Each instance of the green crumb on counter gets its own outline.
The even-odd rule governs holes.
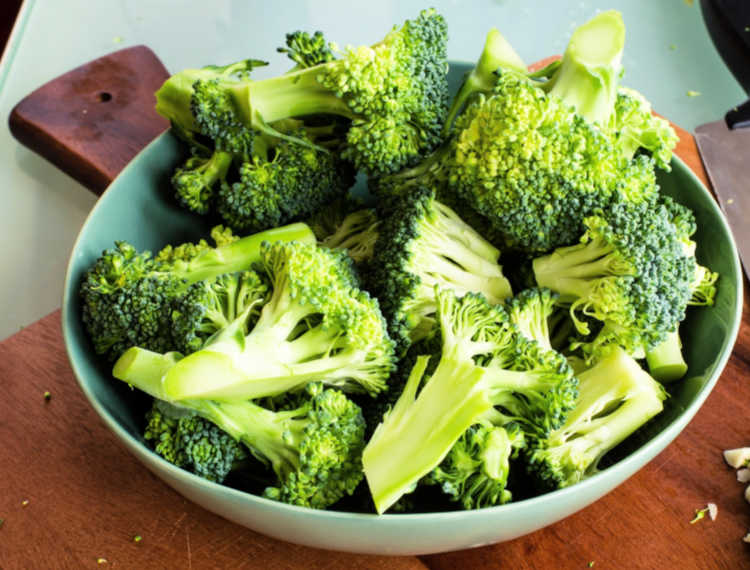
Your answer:
[[[51,399],[51,394],[49,391],[45,391],[44,394],[44,400],[46,401],[50,401]]]
[[[675,44],[670,44],[669,48],[672,52],[673,51],[677,50],[677,45]]]
[[[123,42],[123,38],[121,36],[117,36],[113,38],[113,43],[118,44]]]
[[[696,509],[695,512],[695,516],[690,522],[690,524],[694,524],[703,519],[708,511],[708,508],[705,508],[701,509]]]
[[[138,543],[142,541],[142,536],[140,535],[135,535],[133,538],[133,542]]]
[[[688,97],[696,97],[701,95],[702,94],[698,91],[692,90],[688,90],[686,94],[687,94]]]
[[[592,560],[592,561],[589,562],[588,565],[589,568],[593,567],[595,563],[596,562]]]

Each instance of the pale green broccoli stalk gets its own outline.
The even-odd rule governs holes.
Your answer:
[[[484,371],[470,361],[462,360],[452,353],[444,352],[437,367],[423,387],[419,390],[429,357],[419,357],[396,404],[387,412],[363,451],[362,462],[364,473],[378,513],[383,513],[405,494],[413,490],[419,480],[440,464],[463,433],[490,409],[491,405],[481,385]]]

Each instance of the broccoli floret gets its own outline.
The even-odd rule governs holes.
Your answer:
[[[525,432],[532,435],[545,434],[561,425],[577,397],[577,381],[564,356],[541,345],[536,341],[527,339],[513,323],[503,306],[490,306],[483,297],[470,293],[459,299],[451,291],[439,291],[437,295],[438,309],[438,320],[443,341],[443,352],[449,346],[465,359],[471,359],[486,371],[484,383],[494,410],[485,417],[494,424],[503,426],[511,422],[517,422]]]
[[[278,53],[285,53],[296,65],[293,71],[299,69],[306,68],[333,61],[335,57],[329,45],[321,31],[316,31],[311,36],[308,32],[300,31],[296,31],[286,35],[286,47],[277,48]]]
[[[261,262],[274,290],[249,333],[245,334],[248,309],[209,340],[204,347],[181,360],[167,370],[151,364],[162,356],[151,351],[135,348],[128,350],[115,364],[114,373],[117,378],[127,381],[132,377],[161,385],[166,400],[173,401],[200,398],[230,400],[267,397],[299,389],[312,381],[320,381],[350,391],[366,392],[375,395],[386,388],[386,381],[395,364],[394,350],[376,300],[360,289],[346,252],[321,248],[313,244],[275,242],[261,246]]]
[[[589,334],[590,328],[584,316],[603,322],[603,327],[592,342],[581,345],[585,353],[593,358],[603,346],[611,343],[620,344],[629,354],[638,355],[655,347],[684,318],[694,272],[694,260],[686,255],[663,198],[637,206],[620,202],[583,220],[586,231],[576,245],[558,248],[550,254],[533,260],[533,270],[538,284],[560,294],[559,302],[570,307],[570,314],[581,334]]]
[[[574,409],[569,413],[564,425],[553,431],[548,437],[529,442],[527,462],[528,470],[542,489],[549,490],[570,486],[597,472],[598,464],[603,456],[662,410],[666,393],[659,383],[652,378],[624,351],[618,347],[612,347],[607,355],[597,362],[595,366],[579,374],[579,396]]]
[[[149,252],[139,252],[127,242],[117,242],[115,249],[105,251],[85,275],[80,291],[83,304],[83,322],[99,354],[107,353],[114,360],[127,348],[135,345],[161,351],[174,350],[176,341],[172,334],[174,304],[190,291],[192,286],[202,281],[212,281],[222,274],[236,272],[248,267],[260,258],[260,243],[265,240],[294,239],[313,241],[312,231],[301,223],[239,239],[220,226],[210,233],[218,246],[212,247],[203,240],[174,247],[166,246],[153,258]]]
[[[171,179],[172,185],[179,203],[184,207],[199,214],[207,214],[210,210],[211,202],[217,188],[224,184],[233,159],[230,153],[217,150],[208,157],[194,146],[194,154],[186,161],[184,165],[177,168]]]
[[[695,256],[697,245],[691,238],[696,229],[696,223],[693,213],[686,207],[665,196],[662,201],[670,216],[678,238],[683,246],[684,254],[692,261],[693,275],[689,285],[690,295],[686,305],[711,306],[714,302],[718,274],[699,264]],[[673,382],[683,377],[687,372],[687,365],[682,354],[682,344],[676,324],[675,329],[668,332],[663,341],[645,352],[650,374],[658,381],[664,383]]]
[[[522,291],[512,298],[506,301],[506,307],[510,320],[519,330],[522,335],[530,340],[534,340],[546,349],[552,349],[552,343],[549,320],[556,312],[556,305],[559,295],[548,289],[530,288]]]
[[[260,274],[252,270],[238,273],[220,275],[214,279],[206,279],[193,284],[180,296],[176,299],[172,307],[172,334],[175,350],[187,355],[200,349],[213,335],[227,327],[241,315],[247,315],[245,322],[248,329],[254,325],[263,305],[270,296],[270,287]]]
[[[195,471],[199,475],[225,476],[235,459],[242,456],[241,442],[259,460],[269,466],[276,475],[278,485],[265,488],[264,497],[291,504],[315,508],[326,508],[353,491],[362,479],[361,454],[364,443],[364,422],[360,408],[339,391],[314,383],[307,386],[305,394],[291,399],[293,406],[273,411],[250,401],[219,402],[206,399],[185,400],[176,404],[187,417],[173,426],[163,415],[152,416],[147,430],[149,439],[161,439],[157,451],[170,461]],[[135,377],[128,382],[158,399],[165,395],[153,384]],[[159,402],[159,409],[170,404]],[[229,460],[234,449],[237,453]]]
[[[161,400],[155,400],[146,415],[146,425],[143,437],[156,453],[171,463],[209,480],[221,483],[231,471],[247,457],[247,449],[228,434],[211,422],[203,418],[194,411],[173,406]]]
[[[140,252],[131,244],[121,241],[116,243],[114,249],[105,250],[83,277],[79,292],[82,303],[82,321],[97,354],[106,354],[110,360],[114,360],[130,347],[137,346],[159,352],[165,352],[177,349],[173,333],[173,305],[190,290],[191,285],[204,280],[212,280],[220,275],[247,270],[254,263],[260,260],[262,242],[268,240],[298,240],[313,242],[315,237],[305,224],[293,224],[233,241],[222,227],[215,228],[212,234],[218,245],[213,248],[204,240],[175,247],[167,246],[154,257],[149,251]]]
[[[423,483],[440,485],[442,491],[454,501],[460,503],[464,509],[477,509],[507,503],[512,499],[512,493],[507,488],[511,457],[516,457],[525,444],[525,440],[522,430],[515,424],[510,424],[505,428],[482,423],[472,426],[459,438],[443,461],[424,479]]]
[[[611,11],[600,14],[576,30],[561,61],[534,75],[526,72],[520,59],[497,31],[491,32],[479,61],[455,99],[445,129],[451,133],[445,143],[419,165],[373,183],[373,190],[379,194],[407,194],[422,183],[437,189],[440,201],[465,204],[492,227],[492,232],[481,230],[494,243],[501,243],[504,248],[541,254],[558,246],[572,244],[581,233],[581,220],[595,209],[606,206],[613,195],[638,204],[656,195],[655,159],[647,154],[633,155],[640,147],[630,143],[639,132],[633,117],[637,115],[644,129],[671,128],[655,119],[647,125],[641,108],[626,115],[623,102],[619,124],[615,117],[625,27],[619,14]],[[659,147],[644,133],[660,164],[666,161],[676,138],[665,137],[664,147]],[[462,208],[459,213],[472,223]]]
[[[615,104],[614,113],[610,120],[609,130],[614,134],[615,144],[625,156],[633,156],[641,149],[649,152],[658,167],[668,171],[672,169],[670,163],[674,149],[679,139],[668,121],[653,114],[650,103],[645,99],[643,95],[632,89],[620,86]]]
[[[257,231],[276,226],[307,215],[347,192],[354,182],[355,174],[350,164],[340,159],[336,154],[320,149],[266,136],[261,146],[257,136],[252,156],[245,157],[238,168],[238,180],[220,185],[216,197],[216,209],[223,220],[237,230]],[[303,128],[294,135],[301,140],[313,140]]]
[[[488,242],[449,208],[435,199],[434,192],[421,187],[407,197],[398,197],[383,202],[379,215],[381,219],[368,284],[372,292],[381,302],[391,335],[402,354],[411,343],[423,338],[434,328],[436,307],[434,290],[435,286],[453,291],[459,295],[474,292],[482,294],[492,303],[500,303],[512,294],[510,285],[498,263],[499,250]]]
[[[310,144],[293,135],[284,135],[273,126],[276,122],[290,118],[303,118],[323,114],[339,116],[350,122],[343,139],[342,157],[370,175],[392,172],[415,162],[440,143],[440,132],[447,108],[447,64],[446,53],[447,31],[444,19],[433,10],[425,10],[416,18],[393,30],[380,42],[370,47],[347,47],[338,59],[288,73],[278,77],[255,81],[221,72],[211,79],[191,69],[172,77],[157,93],[157,110],[172,121],[187,123],[215,141],[217,149],[249,154],[252,149],[253,138],[258,132]],[[184,108],[185,99],[191,101],[190,112]],[[193,116],[192,122],[182,118],[185,114]]]
[[[440,291],[435,288],[441,346],[437,364],[419,391],[430,356],[418,356],[398,400],[384,416],[363,452],[363,467],[378,513],[384,512],[402,496],[414,489],[420,480],[439,466],[470,426],[488,422],[507,429],[517,425],[525,436],[542,437],[561,425],[577,394],[577,382],[563,357],[524,338],[512,324],[502,306],[490,306],[482,296],[470,293],[459,298],[451,291]]]

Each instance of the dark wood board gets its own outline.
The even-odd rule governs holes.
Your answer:
[[[726,448],[750,445],[746,406],[750,399],[750,321],[746,290],[742,325],[733,355],[710,397],[683,433],[650,464],[598,502],[555,525],[513,541],[472,550],[421,557],[386,558],[326,552],[270,539],[224,520],[183,499],[154,476],[125,451],[92,410],[77,386],[63,348],[59,310],[0,343],[0,520],[0,569],[108,567],[135,568],[440,568],[586,568],[593,562],[593,568],[750,568],[750,546],[740,540],[750,527],[750,507],[743,498],[744,486],[736,481],[735,472],[724,464],[721,453]],[[691,134],[678,129],[681,140],[676,152],[707,185],[706,177]],[[689,524],[695,510],[711,502],[718,504],[718,519]],[[132,153],[132,145],[124,145],[122,153]],[[52,393],[49,402],[44,400],[44,391]]]

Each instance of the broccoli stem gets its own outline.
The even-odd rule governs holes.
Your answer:
[[[679,332],[675,331],[667,333],[666,338],[658,345],[646,353],[646,358],[649,370],[653,378],[660,382],[665,383],[673,382],[684,377],[687,371],[688,366],[683,357],[682,348]]]
[[[614,349],[600,360],[595,366],[579,374],[579,394],[575,408],[569,414],[564,424],[549,437],[550,446],[544,453],[569,457],[579,471],[570,473],[565,485],[577,482],[581,477],[595,473],[599,461],[604,455],[652,418],[662,411],[665,392],[658,383],[621,349]]]
[[[532,265],[535,278],[538,286],[548,288],[560,294],[559,303],[571,303],[580,298],[586,297],[591,290],[594,281],[605,276],[620,275],[621,268],[617,259],[610,256],[614,249],[612,245],[598,239],[593,239],[588,242],[565,247],[558,248],[551,253],[533,260]]]
[[[477,93],[488,93],[492,91],[496,82],[495,72],[500,68],[513,69],[523,73],[527,71],[526,65],[508,42],[497,29],[491,28],[487,35],[484,47],[477,64],[466,77],[459,91],[454,98],[443,128],[443,137],[447,136],[453,124],[455,117],[462,109],[471,96]]]
[[[298,410],[274,412],[248,401],[218,403],[205,400],[197,400],[189,403],[198,413],[225,431],[236,440],[245,444],[259,460],[271,466],[278,477],[282,478],[284,474],[297,469],[299,465],[299,444],[306,421],[293,419],[298,415]]]
[[[226,273],[232,273],[249,269],[255,263],[259,262],[261,258],[260,252],[262,242],[287,241],[296,241],[304,243],[316,243],[316,238],[311,229],[305,223],[296,223],[259,232],[245,237],[228,244],[214,248],[206,249],[188,261],[175,263],[174,273],[184,278],[188,284],[194,283]]]
[[[270,123],[283,119],[321,114],[332,114],[351,119],[358,116],[344,101],[319,81],[320,76],[325,74],[329,66],[340,65],[337,61],[304,69],[276,77],[251,82],[247,81],[231,85],[229,89],[239,114],[245,121],[247,125],[262,130]]]
[[[548,82],[539,86],[549,93],[560,98],[567,104],[574,107],[577,113],[591,123],[606,125],[614,109],[621,70],[621,61],[625,37],[625,28],[621,16],[618,12],[611,10],[599,14],[575,30],[569,42],[559,67]]]
[[[462,434],[484,414],[492,409],[485,390],[481,388],[484,371],[470,362],[460,360],[450,353],[443,355],[434,373],[417,396],[417,391],[425,371],[429,357],[420,356],[411,372],[403,391],[395,405],[378,426],[363,452],[362,461],[364,471],[377,511],[382,514],[441,462]]]
[[[163,354],[137,347],[131,347],[122,354],[115,364],[112,373],[115,378],[119,379],[159,400],[167,400],[162,381],[167,372],[180,360],[181,354],[174,352]]]
[[[512,295],[510,283],[502,273],[502,269],[497,263],[500,252],[463,221],[448,207],[436,201],[435,204],[437,212],[422,229],[426,255],[417,261],[424,269],[424,282],[430,288],[445,281],[449,282],[460,296],[468,292],[479,292],[485,295],[490,303],[497,304]],[[433,274],[439,276],[434,282],[430,282],[429,277]]]

